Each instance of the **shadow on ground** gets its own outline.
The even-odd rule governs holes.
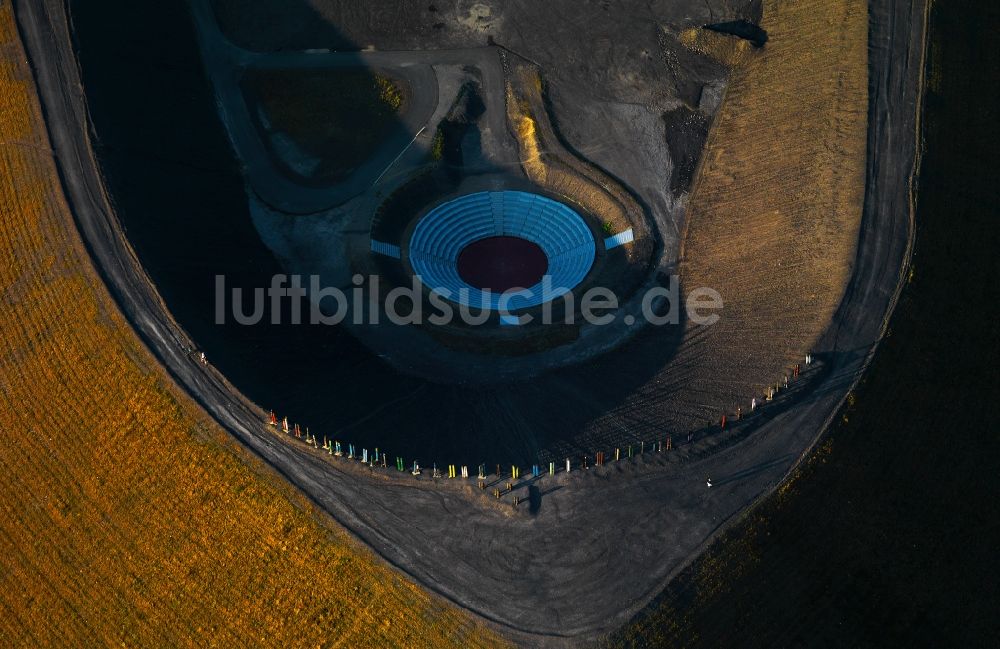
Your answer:
[[[101,3],[71,2],[77,45],[96,136],[95,147],[120,218],[131,243],[175,318],[215,365],[245,396],[266,408],[272,408],[315,432],[428,463],[531,462],[546,456],[576,454],[664,435],[655,407],[623,417],[609,416],[672,358],[684,325],[647,330],[612,354],[529,381],[479,388],[434,383],[399,374],[339,327],[275,325],[214,325],[216,274],[225,274],[229,287],[266,287],[281,267],[260,240],[249,216],[242,175],[216,112],[210,87],[204,75],[186,2],[179,0],[148,4],[111,0]],[[289,2],[286,10],[310,16],[306,2]],[[325,34],[336,47],[348,46],[331,25]],[[680,378],[661,387],[665,396],[682,387]]]

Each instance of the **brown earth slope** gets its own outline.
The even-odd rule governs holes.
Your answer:
[[[2,352],[0,358],[0,640],[1,646],[496,646],[499,640],[475,622],[409,583],[340,531],[321,526],[318,513],[230,440],[170,383],[122,317],[89,260],[61,192],[25,56],[8,3],[0,6],[0,232],[4,254],[0,262]]]
[[[738,403],[746,410],[751,398],[782,379],[820,337],[840,303],[852,269],[858,236],[864,190],[867,112],[867,3],[862,0],[810,0],[796,3],[765,2],[762,26],[770,33],[769,43],[734,68],[729,88],[712,128],[689,204],[686,235],[681,256],[681,283],[684,294],[701,286],[718,290],[725,304],[718,322],[710,327],[691,326],[667,374],[673,376],[680,397],[668,407],[693,424],[717,421],[724,411],[731,415]],[[671,392],[651,384],[647,400],[659,400]]]

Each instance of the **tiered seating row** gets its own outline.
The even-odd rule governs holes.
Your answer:
[[[577,213],[566,205],[540,195],[517,191],[471,193],[438,206],[421,219],[410,240],[409,253],[411,265],[426,285],[436,289],[452,301],[476,307],[486,305],[493,309],[498,309],[501,295],[487,294],[465,283],[457,273],[458,254],[473,241],[493,236],[512,236],[532,241],[541,247],[548,259],[551,286],[570,290],[583,280],[593,263],[596,244],[587,225]],[[508,301],[508,309],[532,307],[556,296],[542,294],[542,283],[530,288],[531,297],[516,296]]]

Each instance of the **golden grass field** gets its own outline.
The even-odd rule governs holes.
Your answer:
[[[706,29],[698,28],[689,28],[680,32],[677,36],[678,40],[686,47],[711,57],[730,67],[746,63],[753,55],[754,49],[749,41]]]
[[[0,233],[4,253],[0,263],[2,353],[0,364],[0,646],[162,646],[457,647],[501,645],[500,639],[480,624],[407,581],[329,521],[233,442],[169,381],[121,315],[87,256],[60,189],[23,48],[17,37],[9,2],[0,6]]]

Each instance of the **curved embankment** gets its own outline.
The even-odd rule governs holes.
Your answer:
[[[256,646],[321,645],[331,637],[352,647],[499,645],[500,640],[466,616],[403,579],[343,532],[318,523],[318,513],[229,437],[170,382],[115,305],[79,237],[63,195],[23,49],[18,40],[10,3],[0,4],[0,241],[0,288],[6,307],[0,310],[0,422],[0,646]]]
[[[750,51],[746,43],[726,36],[744,47],[713,125],[690,199],[681,256],[681,284],[687,292],[704,286],[719,291],[725,305],[718,322],[709,327],[690,326],[672,364],[677,373],[687,369],[683,391],[698,395],[696,399],[678,397],[677,407],[689,409],[691,420],[716,421],[724,414],[733,417],[738,404],[746,411],[750,395],[763,395],[768,385],[777,386],[808,351],[827,351],[817,341],[832,321],[854,269],[864,193],[867,90],[867,3],[863,0],[844,0],[821,3],[765,2],[763,21],[771,40],[762,50]]]
[[[19,7],[63,178],[80,227],[124,312],[172,374],[234,436],[277,468],[287,479],[389,561],[435,590],[533,644],[573,645],[615,629],[649,601],[724,523],[781,481],[830,420],[881,334],[883,321],[898,286],[909,234],[909,212],[897,208],[897,188],[906,186],[906,175],[878,175],[869,192],[855,270],[831,331],[818,345],[826,351],[826,370],[796,407],[773,407],[752,422],[747,440],[704,459],[680,462],[682,452],[542,480],[544,496],[535,516],[509,515],[486,508],[456,487],[415,488],[413,481],[398,481],[337,465],[262,430],[262,411],[245,401],[216,373],[191,362],[182,349],[187,338],[174,324],[131,254],[105,197],[86,137],[86,112],[78,88],[75,63],[58,0],[41,5],[23,0]],[[844,39],[834,30],[809,31],[805,28],[768,43],[768,55],[777,59],[827,49],[834,52]],[[882,169],[899,154],[877,137],[871,147],[870,168]],[[882,126],[885,112],[902,108],[875,102],[872,123]],[[833,10],[826,2],[808,1],[817,16]],[[828,71],[829,59],[816,62],[817,82]],[[657,407],[655,385],[645,401],[635,406]],[[871,50],[888,57],[893,49],[878,41]],[[717,479],[715,489],[704,489],[705,474]],[[807,34],[815,39],[802,49]],[[850,72],[864,78],[864,68]],[[865,49],[864,38],[853,47]]]

